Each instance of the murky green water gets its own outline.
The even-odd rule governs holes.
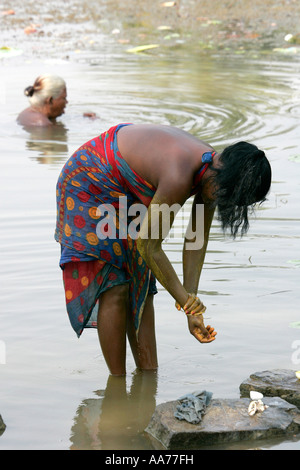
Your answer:
[[[200,389],[212,390],[214,397],[238,397],[240,383],[254,371],[278,368],[300,369],[293,359],[293,346],[299,338],[299,329],[290,327],[292,322],[299,322],[300,238],[300,165],[299,132],[300,106],[299,54],[291,60],[275,55],[262,57],[198,55],[181,47],[168,54],[157,49],[143,55],[128,54],[125,47],[110,48],[102,56],[91,49],[88,55],[76,54],[68,60],[54,54],[40,59],[24,56],[1,60],[1,81],[5,89],[2,96],[0,120],[1,183],[0,188],[1,214],[1,265],[0,269],[1,341],[6,347],[5,364],[0,364],[0,412],[8,427],[0,439],[0,449],[152,449],[153,445],[143,432],[156,405]],[[100,350],[96,331],[87,330],[79,341],[70,326],[65,310],[61,274],[58,267],[59,247],[54,241],[56,179],[63,163],[78,146],[118,122],[151,122],[175,125],[209,142],[218,149],[237,140],[249,140],[266,150],[273,168],[273,184],[269,198],[253,219],[249,233],[241,240],[232,241],[221,234],[217,220],[213,225],[200,287],[201,298],[207,306],[207,318],[218,332],[217,341],[208,345],[199,345],[188,332],[184,315],[176,310],[170,296],[160,289],[155,301],[159,367],[158,374],[136,372],[129,349],[127,364],[128,373],[125,379],[110,379]],[[28,105],[22,91],[44,70],[62,75],[67,82],[69,105],[55,134],[40,133],[29,134],[15,124],[16,115]],[[299,435],[287,440],[237,445],[233,448],[300,449]],[[181,240],[172,238],[164,246],[181,276]],[[89,110],[95,112],[100,118],[92,121],[81,115]]]

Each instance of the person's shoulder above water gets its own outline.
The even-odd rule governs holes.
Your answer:
[[[31,107],[29,107],[22,111],[19,115],[17,119],[18,124],[28,127],[36,126],[43,127],[48,126],[52,126],[53,124],[45,115]]]

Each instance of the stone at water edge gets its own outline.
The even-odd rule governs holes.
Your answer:
[[[300,410],[295,406],[278,397],[264,398],[264,403],[268,406],[266,410],[251,417],[247,414],[250,398],[232,399],[213,399],[207,409],[200,424],[195,425],[176,419],[174,413],[180,401],[171,401],[157,406],[148,426],[145,431],[167,449],[183,449],[187,450],[199,449],[212,445],[240,442],[245,440],[254,441],[260,439],[286,436],[300,432]]]
[[[295,371],[287,369],[275,369],[273,370],[267,370],[251,374],[250,377],[241,383],[240,388],[241,397],[249,397],[250,391],[254,390],[262,393],[266,397],[279,397],[296,406],[300,409],[300,381],[296,376]]]
[[[0,437],[1,435],[4,431],[6,428],[6,426],[2,419],[1,414],[0,417]]]

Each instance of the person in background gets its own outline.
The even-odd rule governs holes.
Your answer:
[[[45,74],[38,77],[32,86],[25,88],[24,93],[29,99],[30,106],[21,112],[17,118],[17,122],[24,127],[30,127],[41,126],[39,127],[53,126],[56,122],[56,118],[62,115],[68,102],[66,84],[62,78],[55,75]]]

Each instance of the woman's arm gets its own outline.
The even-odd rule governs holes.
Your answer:
[[[182,308],[189,307],[187,314],[190,310],[195,311],[199,305],[198,300],[195,296],[191,297],[186,289],[180,281],[171,263],[162,248],[162,243],[172,226],[176,214],[171,210],[174,206],[176,213],[187,198],[189,187],[179,189],[177,184],[176,196],[172,190],[158,188],[149,207],[146,215],[142,223],[137,245],[138,250],[157,279],[160,283],[173,297]],[[210,327],[205,328],[203,321],[202,316],[193,317],[189,315],[188,320],[190,332],[194,335],[197,340],[201,342],[211,342],[214,338],[213,329]]]
[[[199,193],[194,199],[188,227],[185,240],[183,252],[183,284],[186,290],[191,294],[185,307],[185,311],[188,319],[188,326],[191,334],[200,342],[210,342],[214,340],[217,333],[214,330],[209,324],[206,329],[209,335],[202,335],[205,327],[201,313],[205,311],[205,307],[201,301],[197,296],[198,286],[206,252],[211,224],[213,219],[214,212],[214,208],[204,203]],[[176,302],[177,310],[181,309],[180,304]],[[195,302],[198,298],[198,304]]]
[[[189,225],[184,243],[183,254],[183,284],[188,293],[197,294],[200,277],[203,266],[206,253],[211,225],[215,209],[207,204],[204,204],[200,194],[196,194],[194,198]],[[191,234],[193,235],[191,239]]]
[[[188,293],[181,283],[172,265],[162,248],[162,242],[169,232],[172,226],[176,214],[170,208],[180,209],[180,204],[172,200],[168,195],[164,194],[158,188],[150,204],[146,215],[142,223],[141,228],[137,242],[137,247],[141,255],[159,282],[173,297],[183,308],[188,299]]]

